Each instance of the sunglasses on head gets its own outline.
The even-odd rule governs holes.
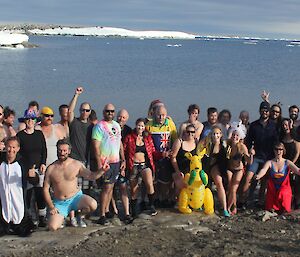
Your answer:
[[[92,110],[88,109],[82,109],[79,111],[84,112],[90,112]]]
[[[43,114],[44,117],[52,117],[53,119],[54,115],[52,114]]]
[[[114,110],[105,110],[106,113],[114,113],[116,111]]]

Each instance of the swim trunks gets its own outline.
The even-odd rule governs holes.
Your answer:
[[[63,200],[53,199],[53,203],[56,209],[58,210],[59,214],[65,217],[69,216],[68,215],[72,210],[77,211],[79,202],[83,196],[83,194],[81,190],[75,194],[75,195],[70,198]]]

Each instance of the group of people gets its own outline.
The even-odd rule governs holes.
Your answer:
[[[290,212],[292,208],[300,208],[299,171],[298,165],[300,150],[300,122],[298,118],[299,108],[293,104],[289,109],[289,118],[281,118],[281,104],[269,104],[269,94],[263,92],[262,96],[263,100],[259,107],[260,118],[250,123],[248,111],[241,111],[238,122],[231,122],[231,114],[229,110],[218,111],[214,106],[207,109],[207,121],[202,123],[198,119],[201,110],[195,103],[188,107],[188,119],[180,125],[178,131],[172,118],[168,115],[166,106],[159,100],[151,101],[147,117],[136,119],[134,130],[126,124],[129,118],[128,112],[123,108],[116,114],[115,106],[110,103],[105,105],[102,112],[103,118],[98,120],[97,114],[87,102],[81,103],[79,109],[79,117],[74,117],[79,96],[85,91],[79,86],[69,104],[64,104],[59,107],[60,121],[55,125],[53,121],[54,113],[52,108],[46,106],[41,109],[36,101],[30,102],[19,122],[18,130],[14,126],[15,111],[9,107],[0,107],[0,150],[1,154],[0,177],[0,197],[1,203],[0,234],[13,233],[23,236],[29,235],[36,226],[48,228],[53,231],[63,227],[67,218],[71,226],[86,227],[85,215],[96,210],[99,202],[99,215],[98,224],[107,225],[114,215],[121,217],[115,194],[117,187],[122,203],[122,219],[127,225],[142,212],[152,216],[157,215],[157,208],[174,208],[180,191],[186,186],[183,176],[190,171],[190,161],[185,153],[195,155],[206,149],[206,154],[202,161],[203,170],[209,175],[209,187],[216,186],[219,213],[226,217],[237,214],[238,208],[247,208],[255,196],[258,181],[260,185],[257,205],[270,211],[283,212]],[[101,189],[100,197],[97,202],[91,195],[91,188],[96,186]]]

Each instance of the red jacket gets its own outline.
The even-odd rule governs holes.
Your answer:
[[[136,141],[137,135],[135,131],[133,131],[125,137],[123,144],[125,157],[126,159],[126,167],[131,171],[132,171],[134,164],[134,157],[136,149]],[[162,153],[159,152],[155,150],[154,144],[151,136],[150,134],[148,135],[143,137],[146,150],[147,154],[151,167],[150,167],[154,173],[155,169],[154,160],[158,160],[158,159],[162,158]]]

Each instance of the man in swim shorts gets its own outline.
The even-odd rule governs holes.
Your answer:
[[[51,164],[47,169],[45,176],[43,191],[44,191],[44,196],[50,212],[50,217],[48,225],[49,230],[54,231],[61,227],[65,218],[72,210],[76,211],[79,210],[84,214],[94,211],[97,207],[97,203],[96,200],[89,196],[82,193],[78,186],[78,177],[83,177],[89,180],[95,180],[99,178],[109,169],[109,165],[105,162],[97,172],[92,172],[84,166],[82,162],[71,158],[69,156],[71,152],[71,146],[67,139],[62,139],[57,142],[57,152],[58,160]],[[51,198],[49,190],[51,186],[53,193],[53,201]]]

